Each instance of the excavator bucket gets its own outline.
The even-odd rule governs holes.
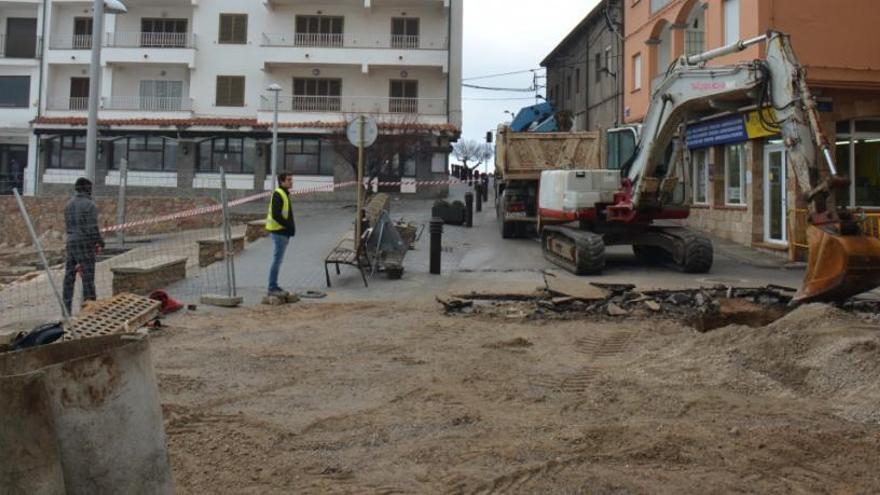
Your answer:
[[[797,303],[841,301],[880,286],[880,240],[862,235],[841,235],[830,228],[823,228],[810,225],[807,229],[807,237],[809,253],[807,270],[803,285],[792,300]]]

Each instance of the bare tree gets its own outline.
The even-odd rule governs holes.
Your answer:
[[[467,140],[463,139],[456,142],[453,146],[452,154],[457,160],[461,161],[464,167],[473,170],[485,163],[493,157],[494,151],[489,144],[474,140]]]

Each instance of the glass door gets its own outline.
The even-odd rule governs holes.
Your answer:
[[[764,158],[764,236],[765,242],[776,244],[787,244],[788,240],[787,223],[787,155],[784,146],[779,145],[769,146],[765,146]]]

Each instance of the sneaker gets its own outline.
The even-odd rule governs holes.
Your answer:
[[[274,289],[269,289],[268,294],[269,296],[280,297],[285,297],[288,293],[284,290],[280,288],[276,288]]]

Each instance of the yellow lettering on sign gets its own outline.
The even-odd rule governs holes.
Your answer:
[[[753,110],[745,114],[745,125],[747,134],[749,139],[753,139],[777,135],[780,131],[777,129],[767,129],[762,123],[758,115],[758,110]],[[764,120],[772,124],[778,124],[776,119],[774,110],[768,107],[763,109]]]

